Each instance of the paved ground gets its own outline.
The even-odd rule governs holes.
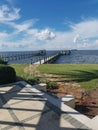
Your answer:
[[[68,115],[64,114],[63,114],[52,104],[45,99],[47,98],[43,98],[36,93],[32,91],[28,88],[19,83],[11,85],[3,86],[0,87],[0,130],[86,130],[86,127],[83,126],[74,120],[73,121],[74,123],[70,123],[73,122],[70,120],[72,120]],[[72,125],[72,124],[76,124],[77,125]]]

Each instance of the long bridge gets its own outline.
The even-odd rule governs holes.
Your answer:
[[[71,53],[71,51],[69,50],[62,50],[57,53],[51,56],[44,57],[43,59],[40,59],[36,62],[33,64],[44,64],[53,63],[62,55],[70,55]]]
[[[56,53],[51,55],[46,55],[46,53],[44,54],[43,55],[41,51],[41,53],[39,52],[35,53],[31,52],[29,53],[25,53],[21,54],[23,53],[18,54],[17,52],[17,54],[9,55],[0,55],[1,58],[5,61],[9,63],[13,62],[14,60],[16,64],[18,60],[19,61],[24,60],[24,62],[27,58],[28,59],[31,61],[28,63],[35,64],[42,64],[53,63],[60,57],[58,56],[65,55],[70,55],[71,53],[71,51],[69,50],[61,50]]]
[[[33,64],[43,64],[54,63],[60,55],[60,53],[57,53],[57,54],[50,56],[42,57],[44,58],[40,59],[36,62]]]

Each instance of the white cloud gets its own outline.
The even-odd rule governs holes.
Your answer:
[[[96,43],[96,39],[98,36],[98,19],[90,19],[86,21],[86,20],[80,22],[76,24],[72,24],[71,22],[71,26],[69,23],[69,25],[72,29],[71,28],[70,32],[63,32],[63,35],[65,35],[65,39],[67,40],[64,40],[64,36],[63,38],[62,35],[58,37],[61,37],[60,39],[62,39],[60,40],[64,42],[61,44],[61,46],[64,45],[65,48],[65,46],[67,47],[73,49],[71,48],[86,49],[95,49],[97,48],[98,50],[98,45],[94,44]],[[63,44],[64,43],[65,41],[65,44]],[[92,39],[94,40],[91,40]],[[57,41],[58,43],[58,40]]]
[[[98,44],[98,39],[94,42],[97,44]]]
[[[31,19],[26,21],[25,21],[19,24],[14,23],[16,22],[12,22],[6,23],[9,25],[15,29],[16,29],[17,33],[24,31],[28,31],[28,29],[32,27],[38,20],[39,19]]]
[[[17,8],[10,8],[6,5],[2,5],[1,7],[0,5],[0,22],[3,22],[1,23],[6,22],[16,20],[20,18],[19,11],[21,10]]]
[[[4,32],[0,32],[0,40],[7,38],[8,38],[8,34]]]
[[[55,38],[56,36],[53,32],[48,29],[43,29],[45,30],[42,30],[35,34],[36,38],[40,40],[51,40]]]
[[[79,34],[78,34],[74,37],[73,42],[76,43],[79,37]]]
[[[76,24],[72,23],[73,22],[69,22],[64,26],[68,26],[70,27],[70,31],[58,31],[51,29],[48,28],[44,29],[39,29],[34,27],[34,24],[39,20],[37,19],[32,19],[24,21],[20,23],[18,22],[19,23],[14,22],[20,18],[20,14],[19,13],[20,9],[14,8],[9,8],[8,6],[4,5],[2,6],[0,6],[0,22],[9,26],[12,28],[12,32],[8,33],[7,33],[8,31],[4,30],[7,32],[1,31],[0,34],[0,48],[6,50],[19,50],[20,48],[26,50],[45,49],[75,49],[73,48],[82,49],[94,49],[98,48],[98,38],[97,40],[98,34],[98,19],[94,19],[84,20]],[[92,39],[94,40],[91,40]]]
[[[74,32],[75,33],[79,34],[83,37],[86,38],[98,36],[98,19],[90,19],[92,20],[83,21],[77,24],[74,24],[72,27],[72,28]]]

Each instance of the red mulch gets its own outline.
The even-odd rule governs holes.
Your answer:
[[[92,118],[96,116],[97,114],[98,116],[98,89],[92,90],[91,92],[87,92],[86,94],[85,89],[82,88],[78,86],[79,87],[75,87],[69,86],[71,87],[64,85],[66,86],[62,85],[59,85],[59,89],[54,90],[50,91],[52,93],[58,97],[62,97],[66,95],[67,94],[72,94],[75,98],[75,103],[76,103],[75,107],[76,105],[75,109],[81,113],[84,114],[90,118]]]

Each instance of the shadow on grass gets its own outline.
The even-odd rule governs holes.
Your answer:
[[[38,77],[33,77],[27,78],[29,77],[26,78],[20,77],[18,75],[16,81],[22,81],[22,80],[32,85],[38,84],[40,81]]]
[[[69,78],[70,81],[83,82],[90,81],[96,79],[98,79],[98,70],[85,71],[83,70],[84,71],[80,70],[75,70],[61,74],[63,77]],[[56,73],[55,72],[55,74],[56,74]]]

